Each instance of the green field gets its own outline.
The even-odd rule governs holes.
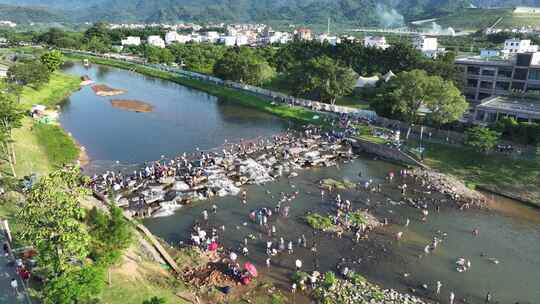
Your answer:
[[[456,176],[467,182],[468,184],[475,185],[492,190],[499,193],[515,197],[519,196],[523,200],[534,204],[540,207],[540,188],[532,185],[540,185],[540,161],[534,160],[517,159],[503,155],[492,153],[488,155],[476,151],[468,147],[431,143],[424,143],[426,150],[424,159],[424,163],[431,167]]]
[[[540,26],[540,14],[515,14],[511,8],[504,8],[500,9],[468,9],[456,12],[442,17],[436,20],[437,23],[444,27],[453,27],[454,29],[475,31],[480,29],[484,29],[494,24],[498,19],[502,17],[502,21],[497,26],[497,28],[503,28],[525,26]]]
[[[23,127],[13,130],[14,144],[17,160],[15,168],[18,178],[33,173],[45,174],[55,167],[76,160],[78,155],[79,150],[76,144],[70,136],[59,126],[55,124],[49,125],[43,125],[35,122],[29,117],[23,118]],[[51,75],[50,83],[41,86],[38,90],[26,87],[23,91],[21,98],[21,104],[25,110],[29,110],[33,104],[42,104],[52,108],[59,104],[74,91],[80,88],[80,81],[78,77],[68,75],[58,72]],[[8,173],[7,167],[2,169]]]

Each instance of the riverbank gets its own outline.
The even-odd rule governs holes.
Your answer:
[[[469,147],[459,144],[437,143],[424,140],[422,145],[425,149],[421,163],[439,172],[453,176],[465,182],[469,188],[473,189],[477,188],[485,190],[535,206],[540,208],[540,188],[529,186],[540,184],[540,160],[519,158],[495,152],[488,154],[479,152]],[[389,140],[373,134],[391,134],[390,130],[378,127],[366,126],[361,126],[359,140],[364,141],[363,147],[371,146],[368,152],[387,159],[398,161],[402,159],[405,154],[389,145]],[[417,148],[420,144],[414,140],[409,140],[404,144],[410,148]],[[412,164],[412,162],[402,160],[406,164]],[[421,158],[419,154],[417,159]]]
[[[238,90],[211,83],[185,77],[178,76],[171,73],[154,69],[140,65],[117,60],[69,54],[66,54],[66,58],[70,60],[79,60],[88,59],[91,63],[104,65],[133,71],[144,75],[158,78],[174,82],[184,86],[199,90],[223,99],[229,101],[233,102],[268,113],[275,115],[284,119],[292,120],[302,124],[312,124],[319,125],[324,124],[323,118],[325,114],[308,110],[301,107],[293,107],[283,104],[272,103],[271,101],[260,96],[243,92]]]
[[[32,173],[45,174],[49,172],[56,166],[75,161],[79,154],[79,150],[74,139],[63,130],[60,125],[54,123],[50,124],[40,123],[29,117],[25,117],[22,122],[22,127],[13,131],[14,143],[17,159],[15,168],[18,178]],[[58,72],[54,72],[51,76],[49,83],[43,85],[38,90],[28,87],[24,88],[21,95],[21,105],[24,110],[29,110],[35,104],[39,104],[47,106],[47,108],[52,109],[59,105],[72,93],[80,88],[80,79],[77,77]]]
[[[445,173],[453,175],[465,181],[470,188],[478,188],[485,189],[498,194],[512,198],[516,200],[540,207],[540,188],[533,185],[540,185],[540,162],[533,160],[519,159],[493,153],[489,154],[481,153],[467,147],[432,143],[424,143],[425,148],[424,163],[430,167]]]

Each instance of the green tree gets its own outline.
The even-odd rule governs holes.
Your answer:
[[[430,79],[430,86],[431,88],[429,92],[430,96],[426,101],[426,106],[431,112],[427,115],[433,123],[437,127],[460,119],[468,108],[468,104],[459,89],[455,87],[451,81],[446,81],[438,76],[432,76]]]
[[[495,146],[499,140],[501,134],[498,132],[485,127],[477,126],[466,130],[466,135],[467,137],[465,143],[466,144],[481,152],[488,152],[492,150]]]
[[[272,78],[275,74],[275,73],[266,60],[249,48],[245,47],[241,47],[239,48],[232,48],[228,50],[224,56],[215,63],[214,68],[214,75],[223,79],[235,81],[252,85],[259,85]]]
[[[110,49],[110,44],[98,37],[93,37],[85,44],[85,48],[90,51],[98,53],[104,53],[109,51]]]
[[[166,302],[167,301],[163,298],[159,298],[155,296],[151,298],[150,299],[144,300],[142,304],[165,304]]]
[[[351,68],[342,66],[337,61],[325,56],[321,56],[307,61],[307,62],[299,64],[291,69],[287,75],[287,78],[292,87],[291,88],[294,95],[310,98],[318,99],[323,102],[335,104],[336,98],[350,94],[353,90],[357,75]]]
[[[72,269],[79,263],[85,260],[88,254],[89,235],[85,225],[80,221],[84,219],[84,211],[80,205],[80,201],[84,195],[89,194],[88,190],[80,185],[80,168],[73,166],[56,170],[41,179],[31,189],[22,208],[17,216],[17,221],[21,224],[20,236],[37,250],[39,263],[50,278],[55,278]]]
[[[144,48],[143,52],[143,56],[147,59],[149,63],[164,63],[169,64],[175,61],[175,57],[174,56],[170,50],[166,48],[161,48],[148,45],[147,44]]]
[[[21,121],[24,116],[24,112],[15,97],[10,91],[4,82],[0,87],[0,143],[4,157],[10,165],[12,175],[16,177],[15,167],[16,161],[16,155],[13,143],[13,139],[12,130],[21,126]]]
[[[47,66],[36,60],[37,61],[33,61],[22,63],[17,63],[9,68],[7,72],[7,77],[9,81],[17,84],[21,86],[31,86],[37,88],[44,84],[48,82],[50,77],[50,73]]]
[[[401,72],[381,87],[382,94],[375,101],[372,105],[376,110],[378,114],[404,120],[410,123],[417,122],[420,107],[429,99],[431,98],[430,94],[431,86],[430,80],[425,71],[419,70],[413,70],[409,72]]]
[[[59,69],[59,68],[63,63],[63,56],[61,52],[57,50],[53,50],[44,54],[40,57],[41,63],[45,65],[48,68],[49,72],[53,72]]]
[[[111,264],[117,261],[121,254],[122,250],[128,248],[132,240],[132,230],[128,221],[124,218],[122,209],[113,206],[110,211],[110,216],[94,207],[89,213],[87,222],[92,236],[91,256],[94,260],[103,261],[108,264]]]
[[[106,272],[105,267],[99,264],[94,264],[86,263],[85,265],[67,271],[58,276],[51,279],[45,286],[43,290],[43,304],[61,304],[84,303],[97,297],[103,289],[105,285]]]
[[[206,44],[195,43],[191,44],[181,44],[177,43],[168,47],[175,57],[176,62],[189,70],[207,74],[211,74],[213,71],[215,63],[222,58],[227,49],[228,48],[222,45]]]
[[[450,81],[446,81],[438,76],[429,76],[424,70],[413,70],[408,72],[402,72],[381,86],[378,91],[378,95],[371,104],[378,114],[384,116],[392,118],[405,120],[409,123],[416,123],[419,119],[419,111],[422,106],[426,107],[430,110],[429,117],[436,126],[455,121],[461,117],[467,108],[467,104],[460,92]]]

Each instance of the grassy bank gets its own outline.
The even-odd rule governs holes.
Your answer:
[[[209,94],[253,108],[287,119],[296,121],[302,123],[321,124],[322,120],[313,118],[315,115],[320,116],[320,114],[300,107],[290,107],[286,105],[279,104],[273,105],[265,98],[230,88],[206,82],[178,76],[171,73],[161,71],[139,65],[116,60],[112,60],[94,57],[89,57],[74,55],[66,56],[73,60],[81,60],[85,58],[89,59],[92,63],[101,64],[110,66],[134,71],[141,74],[167,80],[205,92]]]
[[[440,171],[454,175],[462,179],[466,182],[472,185],[476,185],[495,192],[530,202],[540,207],[540,188],[535,185],[540,185],[540,161],[516,159],[503,155],[494,153],[487,155],[476,151],[468,147],[431,143],[423,143],[426,148],[424,161],[427,165]]]
[[[23,126],[13,131],[15,149],[17,158],[17,162],[15,166],[15,171],[19,177],[33,173],[46,174],[54,167],[62,164],[74,161],[78,157],[79,150],[73,139],[58,125],[49,125],[39,124],[29,117],[23,119]],[[26,87],[23,91],[21,97],[21,104],[25,110],[29,110],[33,104],[41,104],[45,105],[49,108],[53,108],[60,103],[73,92],[80,88],[80,81],[78,77],[57,72],[52,74],[49,82],[37,89]]]
[[[51,108],[60,103],[75,91],[79,89],[81,81],[79,77],[58,72],[51,74],[49,83],[46,84],[37,89],[29,87],[25,87],[22,93],[21,100],[21,104],[28,109],[34,104],[40,104]]]

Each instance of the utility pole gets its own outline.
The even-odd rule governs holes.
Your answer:
[[[330,34],[330,17],[328,17],[327,28],[327,36],[331,35]]]

